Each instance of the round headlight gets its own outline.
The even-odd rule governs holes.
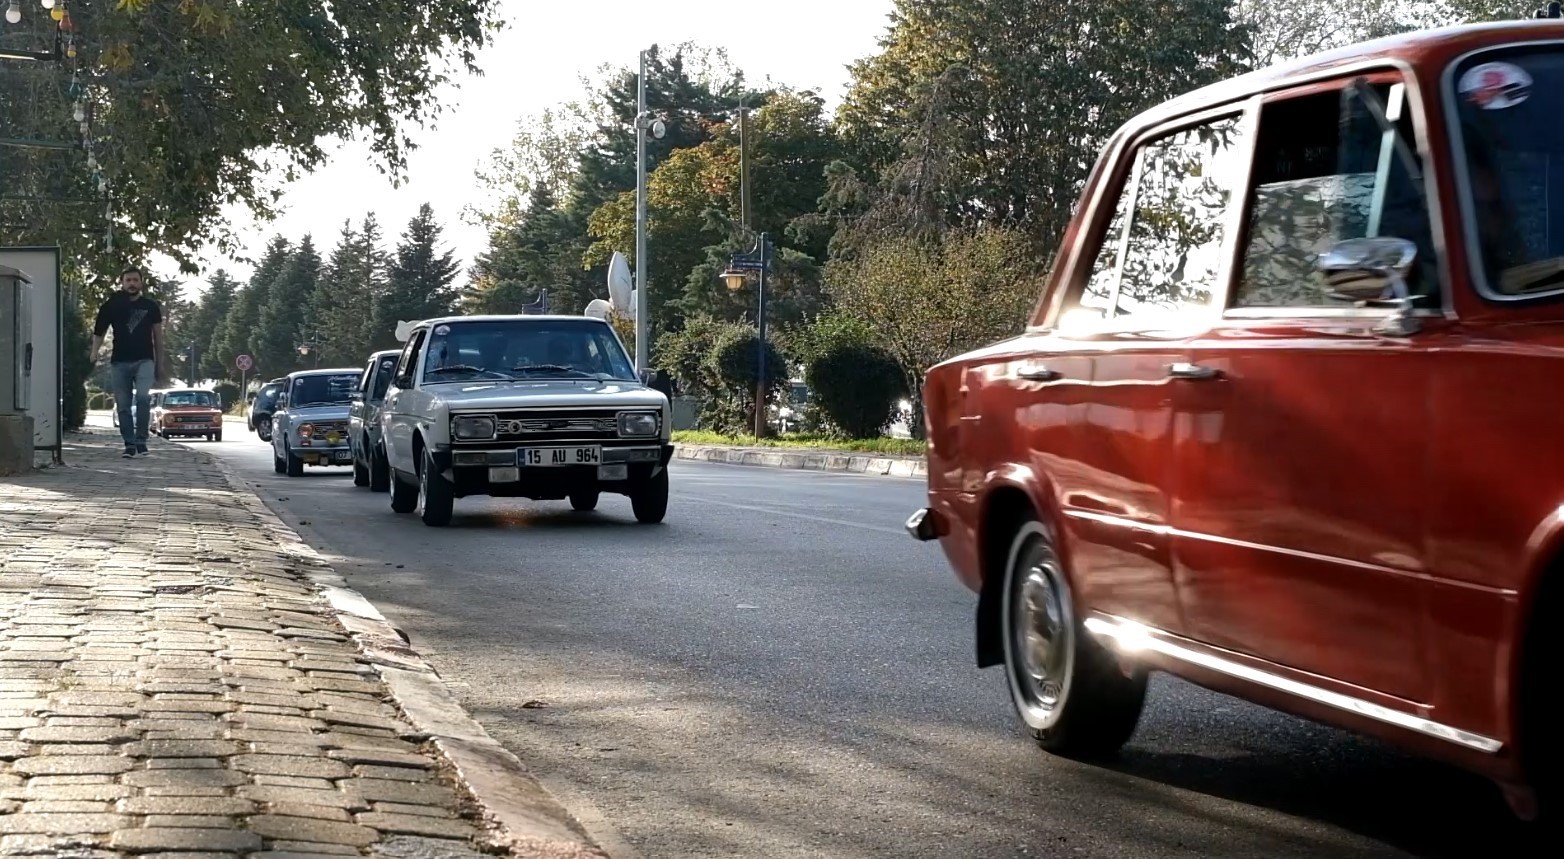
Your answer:
[[[305,423],[298,426],[297,433],[302,437],[309,437],[313,435],[314,429],[313,425],[309,423]]]

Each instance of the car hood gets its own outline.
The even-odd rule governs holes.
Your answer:
[[[349,416],[349,403],[318,406],[313,406],[287,410],[287,414],[296,422],[301,422],[323,420],[346,420]]]
[[[523,380],[444,383],[428,386],[427,390],[449,407],[459,409],[489,408],[498,409],[567,406],[600,406],[610,408],[664,408],[668,400],[662,394],[636,382],[556,379],[552,380]]]

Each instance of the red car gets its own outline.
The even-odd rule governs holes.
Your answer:
[[[1026,333],[935,366],[926,376],[929,505],[907,521],[914,537],[938,541],[960,579],[977,592],[977,663],[1004,666],[1019,716],[1044,748],[1069,755],[1111,754],[1130,738],[1143,705],[1147,671],[1158,670],[1305,717],[1372,734],[1493,778],[1522,818],[1559,817],[1561,735],[1549,700],[1564,646],[1564,443],[1564,312],[1564,23],[1543,20],[1461,27],[1392,37],[1229,80],[1145,112],[1114,135],[1091,175]]]

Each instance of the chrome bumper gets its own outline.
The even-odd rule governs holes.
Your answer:
[[[917,510],[906,520],[904,526],[910,536],[921,542],[926,542],[938,539],[945,531],[942,518],[934,509],[925,507]]]

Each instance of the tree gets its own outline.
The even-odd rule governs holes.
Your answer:
[[[203,294],[196,316],[196,327],[199,346],[202,353],[201,374],[207,378],[223,379],[237,373],[233,363],[234,355],[225,353],[226,332],[224,326],[231,313],[238,285],[224,269],[219,269],[209,278],[207,291]]]
[[[84,425],[87,411],[87,381],[94,368],[88,356],[90,349],[90,329],[82,309],[80,289],[72,285],[63,296],[62,386],[63,384],[61,426],[65,431],[76,431]]]
[[[306,359],[298,354],[298,347],[305,342],[307,313],[310,299],[317,286],[321,269],[321,261],[310,236],[306,234],[267,289],[267,300],[260,314],[259,335],[256,339],[256,361],[259,366],[270,368],[266,372],[281,375],[291,371],[315,366],[314,355]]]
[[[387,290],[373,306],[372,349],[392,348],[398,345],[394,335],[397,322],[425,319],[450,314],[456,297],[453,285],[460,269],[450,250],[440,248],[440,227],[429,204],[425,203],[410,222],[396,249]]]
[[[580,287],[581,235],[575,231],[560,208],[549,183],[539,183],[532,188],[525,210],[512,221],[499,221],[491,228],[488,248],[475,259],[469,284],[463,297],[463,307],[473,313],[516,313],[537,300],[542,290],[548,289],[550,309],[554,312],[579,314],[594,295]]]
[[[366,269],[373,263],[367,258],[364,237],[355,231],[350,222],[345,222],[339,240],[322,272],[310,300],[307,326],[308,340],[318,344],[323,366],[353,366],[363,363],[370,352],[371,330],[369,317],[361,309],[373,306],[372,279]]]
[[[912,426],[917,433],[922,425],[922,387],[925,374],[932,365],[961,352],[1019,333],[1038,297],[1042,282],[1042,269],[1029,251],[1029,236],[991,226],[952,231],[933,241],[886,233],[866,240],[852,257],[834,261],[827,267],[826,288],[840,311],[871,322],[877,341],[897,360],[913,407]]]
[[[1247,27],[1252,63],[1259,67],[1386,35],[1454,21],[1453,12],[1441,3],[1408,4],[1399,0],[1296,0],[1283,4],[1258,0],[1234,0],[1233,16]],[[1467,0],[1468,5],[1501,5],[1488,0]]]
[[[906,156],[906,132],[923,124],[933,110],[947,118],[943,215],[953,223],[975,222],[1024,228],[1037,238],[1040,251],[1050,251],[1068,222],[1086,176],[1109,133],[1140,110],[1237,71],[1243,59],[1245,31],[1231,19],[1229,0],[1106,0],[1062,5],[1044,0],[898,0],[880,54],[854,64],[852,85],[837,118],[858,168],[874,178]]]
[[[271,239],[261,259],[246,284],[236,295],[227,319],[223,324],[222,353],[227,355],[250,354],[256,361],[254,369],[258,377],[264,373],[270,377],[279,376],[283,366],[271,367],[259,362],[258,350],[261,340],[261,313],[268,301],[270,287],[286,263],[291,250],[289,241],[280,235]]]
[[[498,0],[252,3],[227,0],[123,1],[68,4],[74,65],[82,69],[79,91],[67,91],[54,64],[35,63],[40,87],[0,87],[0,114],[16,120],[3,136],[75,143],[83,139],[72,116],[75,96],[84,99],[94,162],[100,165],[104,191],[80,160],[12,176],[23,167],[8,156],[3,177],[9,197],[0,207],[7,245],[63,241],[66,256],[86,271],[112,277],[115,265],[154,249],[173,255],[187,272],[195,271],[193,251],[212,240],[227,253],[235,247],[221,207],[238,202],[266,217],[287,182],[325,162],[323,139],[352,137],[363,130],[380,167],[398,176],[406,167],[405,123],[422,123],[436,114],[435,94],[447,83],[454,66],[476,71],[475,57],[498,23]],[[54,23],[32,3],[23,19],[35,45],[49,44]],[[52,196],[96,201],[70,205],[26,199],[46,184]],[[111,251],[104,236],[112,223],[115,239]]]

